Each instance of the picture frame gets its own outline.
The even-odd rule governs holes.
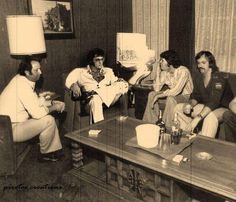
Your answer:
[[[42,17],[43,27],[44,29],[45,39],[67,39],[74,38],[74,30],[73,9],[73,5],[72,0],[56,0],[58,1],[52,0],[28,0],[29,13],[33,15],[37,15]]]

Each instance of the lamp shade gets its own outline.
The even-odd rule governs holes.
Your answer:
[[[46,49],[44,35],[43,29],[42,20],[40,16],[28,15],[10,15],[12,16],[7,16],[7,24],[9,43],[10,49],[10,53],[13,55],[28,55],[45,53]]]

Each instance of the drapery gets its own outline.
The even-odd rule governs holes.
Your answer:
[[[208,50],[212,52],[216,58],[217,64],[221,72],[222,71],[236,73],[236,0],[195,0],[195,51],[196,53],[202,50]]]
[[[133,8],[132,13],[133,11],[133,32],[138,33],[142,33],[146,34],[147,38],[147,46],[155,51],[157,60],[159,59],[160,53],[168,49],[169,43],[169,14],[170,0],[132,0]],[[156,67],[157,63],[155,63],[154,68],[151,74],[147,79],[154,79],[156,75]]]

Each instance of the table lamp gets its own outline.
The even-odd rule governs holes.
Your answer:
[[[141,80],[148,76],[151,72],[152,70],[152,66],[155,62],[156,61],[155,56],[155,51],[148,48],[146,44],[146,36],[145,34],[137,33],[117,33],[117,62],[121,64],[123,68],[134,72],[133,73],[132,77],[127,81],[132,85],[138,84],[142,81]]]
[[[42,20],[43,19],[39,16],[31,15],[10,15],[6,17],[7,24],[8,36],[9,40],[10,54],[14,56],[22,56],[40,54],[46,53],[46,49],[44,35]]]

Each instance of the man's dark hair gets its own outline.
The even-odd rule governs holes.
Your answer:
[[[182,65],[182,62],[179,57],[178,53],[174,50],[169,50],[162,52],[160,55],[160,57],[165,59],[167,61],[168,65],[171,65],[175,68],[177,68]]]
[[[36,61],[41,62],[41,59],[37,57],[34,57],[26,56],[21,62],[19,65],[19,67],[17,73],[21,75],[25,76],[25,71],[29,71],[31,75],[31,73],[32,68],[31,61]]]
[[[94,65],[93,59],[94,57],[98,57],[100,56],[104,58],[105,57],[105,53],[104,50],[103,50],[99,48],[95,48],[91,50],[90,50],[87,56],[87,60],[89,65]]]
[[[214,55],[209,51],[200,51],[195,57],[195,61],[197,64],[197,60],[201,58],[203,56],[208,60],[209,64],[209,66],[212,70],[212,72],[219,71],[219,69],[217,65],[216,66],[216,61]]]

